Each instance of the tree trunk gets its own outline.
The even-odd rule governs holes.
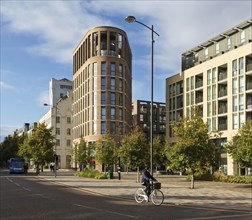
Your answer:
[[[191,189],[194,189],[194,173],[192,173],[191,180]]]
[[[139,167],[137,167],[137,184],[139,181]]]

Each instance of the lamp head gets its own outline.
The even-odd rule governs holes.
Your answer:
[[[44,106],[48,106],[48,104],[46,103],[43,104]]]
[[[131,23],[135,22],[136,20],[137,19],[133,16],[127,16],[125,19],[126,22]]]

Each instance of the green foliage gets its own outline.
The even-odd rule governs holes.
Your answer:
[[[81,139],[80,143],[79,144],[75,144],[72,154],[73,158],[75,163],[82,164],[83,164],[85,168],[91,161],[94,157],[94,149],[93,145],[89,145],[87,148],[86,141],[85,143],[84,139]]]
[[[197,113],[197,109],[194,109],[194,114],[192,115],[190,120],[184,118],[179,122],[172,125],[176,142],[172,147],[168,147],[167,152],[167,157],[170,162],[170,166],[172,169],[181,171],[186,170],[190,173],[201,173],[209,168],[211,164],[214,157],[215,147],[208,134],[208,129],[207,124],[203,122],[202,117]]]
[[[132,132],[127,135],[123,137],[120,148],[119,153],[121,160],[124,165],[127,165],[127,167],[135,169],[141,166],[146,166],[148,162],[150,153],[149,145],[148,144],[144,134],[141,130],[140,127],[136,126]]]
[[[12,157],[18,156],[19,145],[23,143],[26,136],[18,136],[15,132],[13,136],[8,135],[10,136],[5,137],[4,141],[1,143],[0,144],[0,164],[7,165],[7,161]]]
[[[224,173],[220,171],[216,171],[213,175],[213,180],[215,181],[222,182],[235,183],[252,184],[252,176],[237,176],[239,175],[232,176],[228,176],[224,174]]]
[[[95,143],[96,155],[95,157],[98,162],[105,165],[106,170],[112,168],[113,164],[116,162],[117,156],[117,152],[116,143],[113,137],[112,137],[108,134],[105,135],[105,136],[100,139]]]
[[[240,167],[252,167],[252,122],[247,122],[238,132],[227,145],[227,149],[228,153],[230,153],[233,158],[239,163]]]
[[[167,162],[165,146],[163,142],[162,141],[160,136],[156,136],[153,140],[153,166],[156,166],[163,165]]]
[[[23,144],[20,145],[20,148],[18,152],[18,155],[26,158],[31,158],[36,162],[34,163],[44,165],[46,161],[48,163],[52,161],[53,161],[53,156],[54,138],[51,133],[52,131],[52,127],[51,129],[47,129],[45,124],[39,124],[37,128],[33,132],[31,137],[26,137]]]
[[[90,178],[103,179],[107,179],[107,176],[103,173],[100,172],[96,170],[85,169],[83,172],[77,172],[76,171],[75,176],[84,177]]]

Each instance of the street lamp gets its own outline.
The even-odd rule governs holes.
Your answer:
[[[137,21],[135,17],[133,16],[129,16],[125,18],[125,20],[126,22],[131,23],[135,22],[140,24],[144,26],[150,30],[151,30],[151,110],[150,127],[150,166],[152,176],[153,174],[153,68],[154,64],[153,60],[154,56],[154,33],[158,36],[160,36],[154,29],[153,25],[150,27],[141,22]]]
[[[55,137],[56,139],[57,129],[57,112],[58,108],[56,106],[50,105],[46,103],[44,103],[44,106],[51,106],[53,110],[54,107],[55,109]],[[57,143],[55,143],[55,147],[54,152],[55,150],[54,159],[54,164],[55,162],[54,167],[54,175],[56,179],[57,173],[56,175],[57,165],[57,153],[56,149]]]

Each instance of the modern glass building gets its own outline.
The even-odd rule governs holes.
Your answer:
[[[95,142],[108,132],[115,137],[115,141],[119,141],[120,136],[128,132],[131,126],[132,81],[132,56],[131,49],[129,45],[126,33],[122,30],[118,28],[106,26],[101,26],[90,30],[84,37],[75,49],[73,55],[73,143],[78,143],[82,137],[88,144]],[[102,168],[96,164],[97,170]]]

